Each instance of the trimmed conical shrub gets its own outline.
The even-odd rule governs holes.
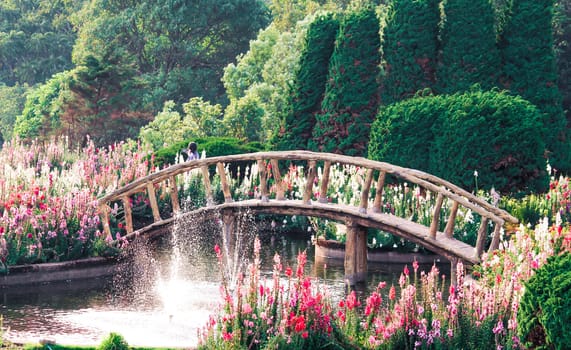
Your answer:
[[[317,16],[308,29],[305,44],[300,59],[300,67],[296,74],[290,103],[291,110],[286,117],[283,125],[278,133],[278,140],[276,146],[277,150],[307,149],[308,141],[311,137],[313,128],[315,124],[315,114],[320,111],[325,89],[328,71],[328,65],[333,51],[335,40],[339,27],[339,22],[332,13]]]
[[[381,102],[386,105],[413,96],[419,90],[433,87],[435,80],[435,75],[438,45],[438,27],[440,19],[437,0],[395,0],[390,7],[386,19],[386,24],[383,30],[382,51],[383,63],[385,74],[382,81]]]
[[[325,95],[322,105],[322,112],[316,116],[316,123],[313,130],[313,137],[309,145],[309,149],[327,152],[341,153],[354,156],[361,156],[366,154],[370,128],[376,114],[379,102],[379,86],[378,81],[380,57],[379,21],[373,8],[349,13],[342,21],[337,37],[334,51],[331,59]]]
[[[479,84],[484,91],[497,85],[498,75],[501,65],[501,58],[496,42],[494,11],[489,0],[446,0],[443,4],[444,13],[441,34],[441,62],[437,74],[437,89],[439,93],[451,93],[469,90],[472,85]]]
[[[563,113],[560,94],[557,85],[557,74],[555,56],[553,49],[552,21],[553,15],[553,0],[514,0],[512,4],[511,13],[502,36],[501,48],[504,64],[502,83],[505,88],[535,104],[544,114],[544,122],[547,132],[545,137],[550,163],[554,168],[568,173],[571,169],[571,149],[569,145],[569,134],[567,130],[567,122]]]

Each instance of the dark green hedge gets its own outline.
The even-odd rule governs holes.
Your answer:
[[[549,179],[546,172],[545,145],[543,141],[543,126],[540,113],[535,106],[519,97],[514,97],[505,92],[491,91],[474,91],[461,94],[419,97],[394,104],[382,109],[372,127],[369,149],[369,158],[388,162],[429,172],[469,190],[477,188],[489,190],[493,187],[501,192],[544,191],[547,187]],[[474,171],[478,172],[477,183],[474,175]]]
[[[414,96],[417,91],[433,87],[435,80],[435,73],[437,61],[438,35],[438,26],[440,21],[439,6],[439,0],[396,0],[391,3],[386,19],[386,24],[383,30],[382,51],[384,74],[382,81],[381,102],[386,105]]]
[[[326,14],[317,17],[309,26],[303,50],[300,59],[300,67],[296,74],[290,102],[291,112],[286,116],[284,126],[278,134],[276,149],[281,150],[307,149],[307,144],[312,135],[312,131],[315,124],[315,113],[320,111],[326,85],[329,61],[334,48],[335,40],[339,27],[339,21],[331,14]]]
[[[505,29],[501,36],[501,44],[500,48],[504,64],[502,80],[503,86],[515,94],[519,95],[533,103],[544,113],[544,124],[550,131],[546,135],[546,142],[547,148],[550,153],[550,162],[554,168],[567,173],[571,172],[571,152],[569,131],[567,127],[567,121],[563,112],[561,96],[557,86],[557,71],[554,51],[552,27],[554,0],[520,0],[513,2],[511,10],[512,14],[507,21]]]
[[[545,265],[538,269],[536,273],[526,284],[526,289],[521,300],[517,316],[519,337],[526,348],[535,349],[571,349],[571,253],[550,257]]]
[[[204,150],[207,157],[223,156],[227,155],[249,153],[264,151],[264,146],[259,142],[245,143],[241,140],[236,138],[222,137],[208,137],[206,138],[199,138],[180,142],[166,148],[161,149],[154,153],[154,165],[160,167],[165,166],[170,164],[174,164],[177,156],[183,149],[187,148],[189,142],[193,141],[197,143],[198,147],[198,151],[201,156]]]
[[[362,156],[366,154],[369,137],[370,124],[374,121],[379,103],[379,80],[380,50],[379,21],[374,9],[364,9],[356,12],[352,12],[343,18],[336,40],[335,48],[331,58],[325,95],[322,105],[322,112],[317,115],[312,138],[309,144],[309,149],[326,152],[341,153],[353,156]]]
[[[449,94],[469,90],[473,84],[479,84],[485,91],[497,86],[501,63],[501,57],[496,43],[496,39],[494,11],[489,0],[445,0],[443,4],[443,11],[441,37],[441,60],[437,74],[437,92]]]

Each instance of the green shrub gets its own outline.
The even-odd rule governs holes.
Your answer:
[[[316,123],[313,130],[313,138],[308,145],[310,149],[326,152],[341,153],[353,156],[366,156],[369,139],[370,124],[374,121],[379,103],[379,85],[378,81],[380,60],[380,50],[379,21],[374,9],[364,9],[350,13],[342,20],[329,66],[328,80],[322,105],[322,112],[316,115]]]
[[[566,254],[550,257],[545,265],[538,269],[536,274],[526,283],[526,289],[522,297],[517,315],[518,327],[518,332],[522,341],[527,347],[537,349],[571,349],[571,254]]]
[[[429,170],[429,155],[433,148],[434,138],[432,127],[438,118],[443,112],[444,105],[441,103],[442,97],[436,96],[425,98],[416,98],[407,100],[381,108],[377,117],[371,129],[369,148],[369,158],[387,162],[416,169]]]
[[[108,337],[104,339],[100,345],[99,344],[98,350],[128,350],[129,346],[125,339],[119,334],[111,332]]]
[[[309,27],[300,60],[300,66],[295,76],[290,103],[291,111],[285,118],[285,126],[278,132],[276,146],[277,150],[300,149],[307,149],[307,142],[311,137],[313,128],[315,124],[315,113],[320,111],[326,84],[329,60],[333,51],[335,40],[339,26],[339,21],[330,13],[316,17]]]
[[[412,97],[418,91],[426,88],[430,88],[434,85],[437,56],[439,13],[439,1],[431,0],[398,0],[392,2],[387,15],[386,25],[383,30],[383,38],[382,45],[384,76],[382,80],[381,101],[385,105],[399,101],[403,99]]]
[[[535,106],[519,97],[513,97],[504,92],[492,91],[475,91],[471,92],[431,97],[420,97],[388,106],[381,110],[372,128],[369,154],[369,158],[430,172],[462,187],[471,190],[476,188],[490,190],[492,187],[503,193],[542,191],[546,190],[549,181],[544,157],[543,126],[540,113]]]
[[[499,68],[501,64],[500,54],[496,44],[496,37],[494,12],[490,0],[445,0],[443,4],[443,14],[441,35],[441,61],[437,72],[438,92],[449,94],[461,91],[468,91],[473,84],[480,84],[486,90],[497,86]]]
[[[550,154],[550,163],[555,169],[567,173],[571,171],[571,152],[569,144],[569,133],[561,102],[561,95],[558,89],[557,82],[556,56],[554,52],[553,33],[552,24],[553,20],[554,0],[521,0],[511,2],[511,15],[508,19],[501,37],[500,49],[504,64],[502,82],[506,89],[528,100],[539,108],[545,114],[543,124],[551,131],[545,135],[546,145]]]
[[[208,137],[206,138],[199,138],[191,140],[187,140],[173,144],[172,146],[161,149],[154,153],[154,165],[160,167],[175,163],[177,155],[179,155],[181,151],[187,147],[189,142],[193,141],[197,143],[199,155],[204,151],[207,157],[223,156],[227,155],[249,153],[264,151],[264,145],[258,142],[245,143],[236,138],[222,137]]]

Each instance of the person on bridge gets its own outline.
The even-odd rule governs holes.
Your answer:
[[[199,154],[197,151],[197,144],[194,142],[190,142],[187,149],[186,149],[182,152],[186,153],[186,161],[196,160],[200,159],[200,155]]]

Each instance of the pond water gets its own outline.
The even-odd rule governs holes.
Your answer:
[[[306,250],[308,258],[306,273],[315,278],[314,284],[326,289],[336,299],[342,298],[347,290],[344,280],[343,261],[316,259],[310,235],[277,235],[270,232],[260,232],[250,219],[240,222],[240,238],[230,244],[224,241],[218,229],[219,223],[214,221],[209,227],[189,220],[177,224],[172,237],[166,237],[152,243],[131,245],[131,253],[116,276],[86,280],[78,280],[6,289],[0,289],[0,311],[3,317],[3,337],[10,341],[35,343],[42,339],[48,339],[60,344],[79,345],[96,345],[111,332],[117,332],[124,336],[131,346],[152,346],[186,348],[196,347],[198,339],[196,332],[205,325],[209,315],[213,313],[220,300],[219,287],[222,275],[213,249],[215,243],[230,249],[229,260],[244,269],[251,255],[251,242],[254,235],[262,236],[262,273],[270,279],[274,253],[280,254],[284,266],[296,266],[296,257],[299,252]],[[359,293],[368,294],[368,289],[374,289],[381,280],[396,285],[404,264],[370,263],[367,282],[356,287]],[[438,266],[443,273],[448,274],[450,265],[444,264]],[[226,275],[231,278],[239,267]],[[430,269],[429,265],[420,268]]]

